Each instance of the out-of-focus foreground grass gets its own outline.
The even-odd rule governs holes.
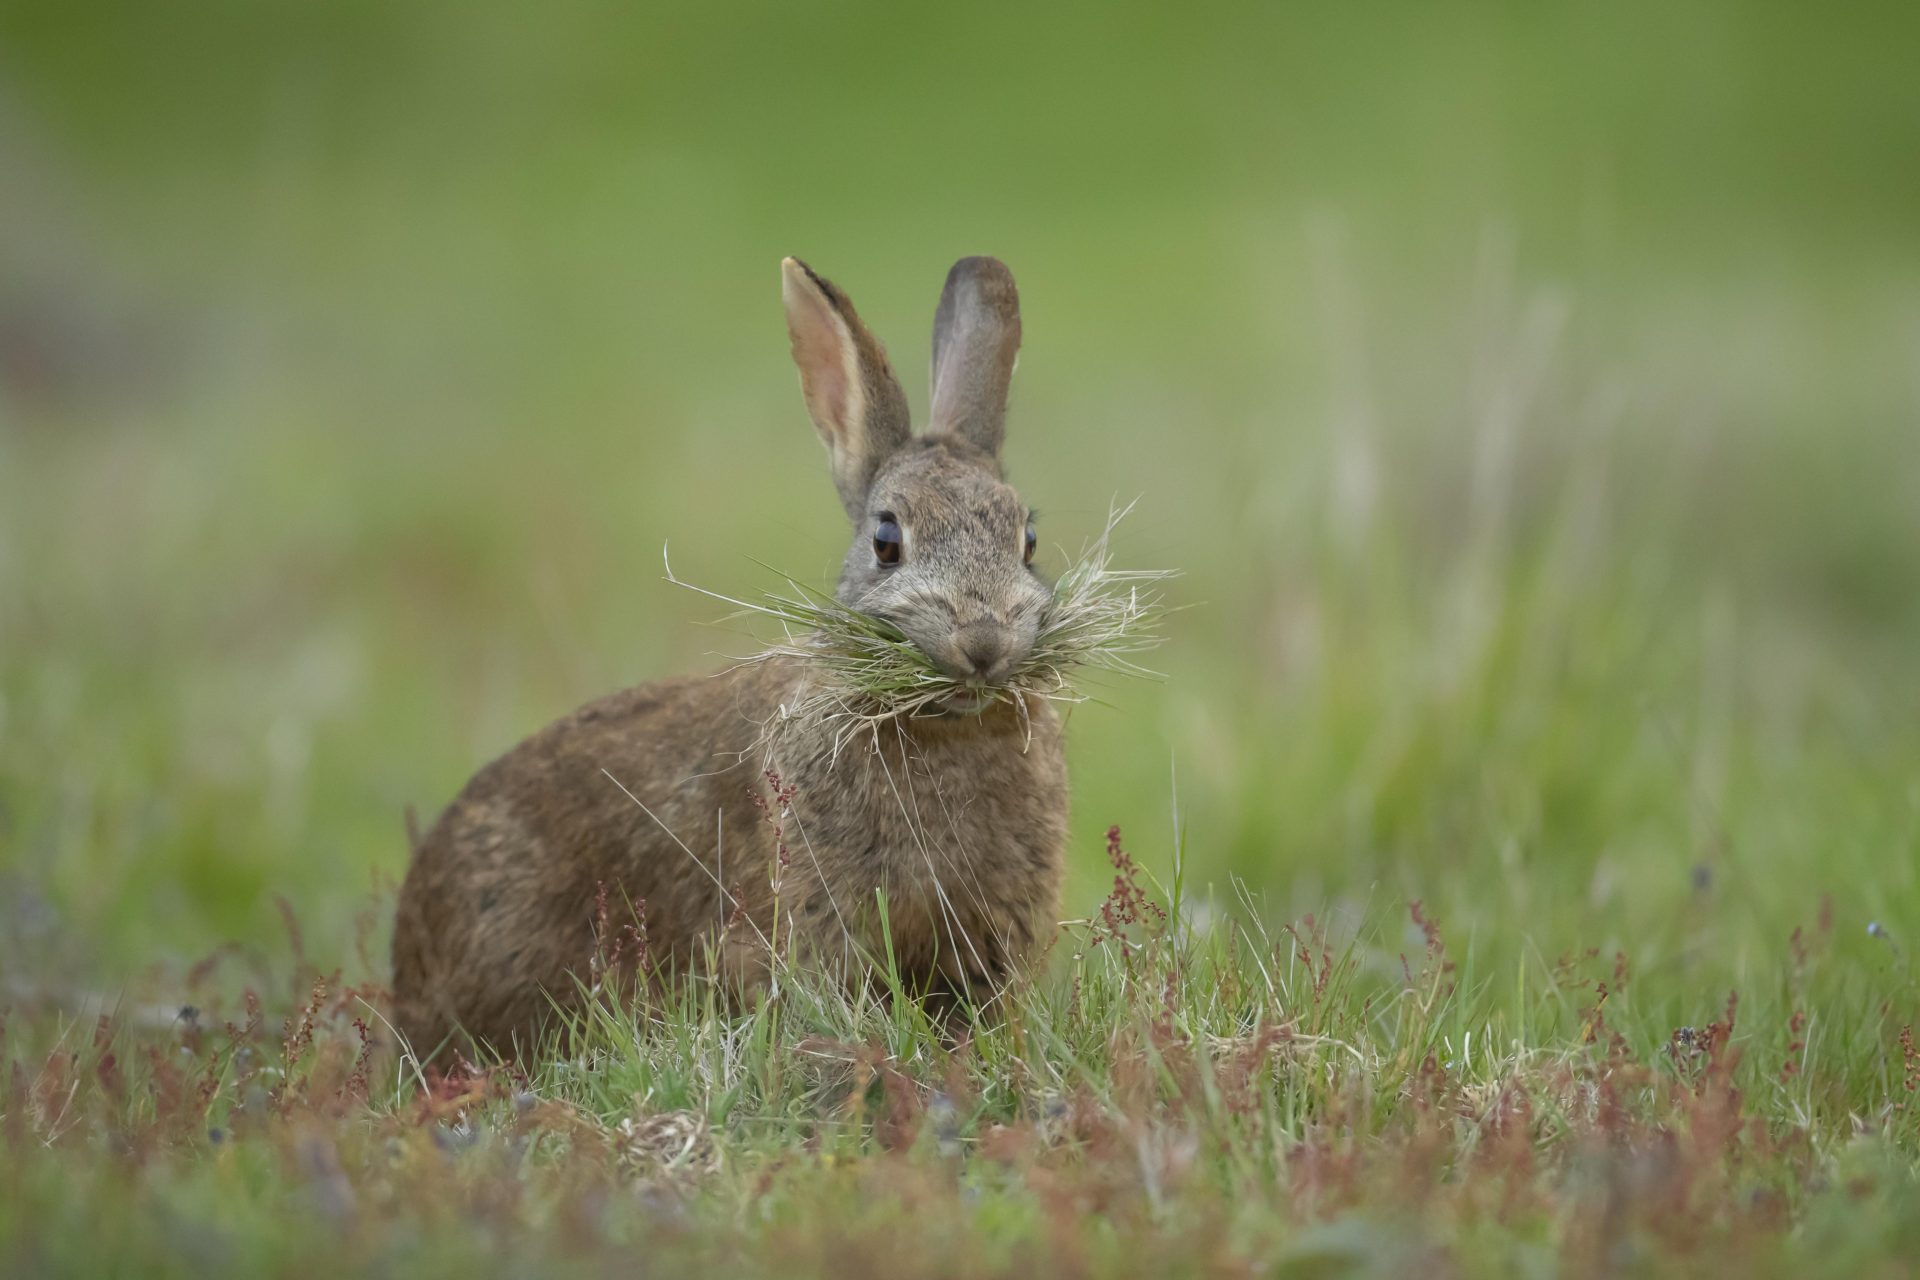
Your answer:
[[[405,805],[430,815],[476,765],[586,697],[741,649],[701,600],[661,582],[661,546],[689,578],[738,591],[766,582],[754,559],[827,580],[844,532],[784,351],[776,263],[796,252],[849,289],[923,405],[925,334],[943,269],[961,253],[998,253],[1020,276],[1028,325],[1008,452],[1049,546],[1077,547],[1118,496],[1143,498],[1120,538],[1123,561],[1184,569],[1162,685],[1117,685],[1073,716],[1074,913],[1090,910],[1109,880],[1099,833],[1116,821],[1159,868],[1182,831],[1192,920],[1222,919],[1239,884],[1271,922],[1316,912],[1352,933],[1422,898],[1499,1003],[1560,955],[1627,956],[1646,1030],[1710,1022],[1731,990],[1787,989],[1796,927],[1818,931],[1846,1047],[1820,1106],[1878,1125],[1904,1080],[1895,1032],[1917,1014],[1908,962],[1920,906],[1920,85],[1907,66],[1913,19],[1728,5],[1295,13],[1277,5],[1205,10],[551,5],[68,5],[6,0],[0,22],[0,995],[45,1010],[135,982],[169,997],[215,948],[282,949],[284,896],[315,966],[379,980],[381,886],[403,870]],[[371,964],[355,958],[356,918],[372,910]],[[1770,1120],[1806,1123],[1784,1096]]]

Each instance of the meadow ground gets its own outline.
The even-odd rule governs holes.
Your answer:
[[[631,1274],[634,1270],[742,1275],[1907,1275],[1920,1238],[1916,1126],[1920,1047],[1898,1013],[1914,996],[1905,966],[1859,964],[1826,903],[1721,1001],[1620,955],[1524,956],[1509,970],[1454,944],[1421,904],[1359,922],[1185,929],[1181,884],[1161,885],[1132,860],[1116,827],[1106,839],[1114,886],[1093,917],[1062,932],[1054,980],[1014,991],[997,1020],[950,1040],[903,998],[850,999],[790,971],[756,1013],[730,1015],[704,987],[623,999],[610,983],[557,1044],[527,1067],[459,1065],[421,1075],[380,1047],[379,992],[294,967],[290,985],[245,993],[232,1020],[202,1009],[114,1008],[92,1019],[16,1016],[8,1025],[0,1238],[9,1274]]]
[[[961,34],[937,14],[551,4],[532,35],[509,5],[87,7],[12,0],[0,12],[0,1272],[603,1274],[649,1266],[730,1274],[1908,1274],[1920,1246],[1920,326],[1920,94],[1900,31],[1730,4],[1406,17],[1221,4],[1208,18],[1004,12]],[[845,535],[783,348],[776,263],[797,251],[848,289],[923,403],[918,357],[946,263],[985,250],[1013,264],[1027,315],[1008,454],[1055,568],[1126,499],[1118,563],[1178,570],[1160,681],[1103,681],[1069,724],[1074,810],[1066,923],[1045,971],[959,1047],[895,1004],[834,999],[798,973],[757,1013],[724,1015],[698,989],[602,1012],[523,1073],[489,1066],[420,1083],[380,1039],[386,931],[409,805],[427,818],[477,765],[573,704],[658,674],[713,666],[752,644],[661,570],[731,594],[830,577]]]

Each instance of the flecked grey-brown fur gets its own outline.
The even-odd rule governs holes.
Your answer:
[[[478,772],[418,845],[401,891],[393,943],[395,1024],[417,1055],[470,1041],[502,1053],[531,1044],[557,1007],[575,1008],[595,951],[595,902],[604,884],[616,924],[628,918],[625,903],[644,903],[651,962],[681,975],[715,971],[740,996],[764,990],[777,913],[780,946],[860,978],[862,958],[884,955],[877,902],[884,896],[893,955],[910,984],[938,1001],[987,1000],[1044,945],[1054,925],[1066,830],[1067,786],[1059,718],[1047,700],[995,701],[984,712],[899,718],[842,745],[831,727],[782,720],[814,675],[802,660],[777,659],[643,685],[593,702],[536,734]],[[1017,291],[1004,265],[973,257],[954,265],[937,311],[931,429],[915,438],[888,358],[839,290],[792,259],[782,269],[795,362],[854,533],[836,592],[840,599],[889,620],[948,673],[997,686],[1031,646],[1051,591],[1023,560],[1029,509],[1003,478],[998,458],[1007,389],[1020,337]],[[882,512],[902,525],[906,550],[895,568],[877,562],[872,535]],[[778,867],[769,770],[796,791],[783,830],[789,865]]]

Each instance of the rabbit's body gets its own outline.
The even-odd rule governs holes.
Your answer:
[[[1031,728],[1007,705],[964,720],[931,719],[884,729],[877,742],[835,748],[830,730],[785,733],[758,748],[763,723],[794,698],[805,674],[788,661],[642,685],[586,705],[483,769],[422,841],[403,893],[394,949],[397,1024],[422,1055],[460,1031],[501,1049],[530,1037],[556,1003],[570,1006],[589,973],[596,943],[596,903],[605,884],[614,929],[644,913],[649,962],[686,974],[717,958],[735,991],[760,986],[777,912],[782,946],[811,961],[833,964],[886,955],[876,907],[883,893],[893,953],[901,971],[935,991],[985,1000],[1052,929],[1067,797],[1058,718],[1043,700],[1032,699]],[[734,731],[691,752],[661,728],[689,715]],[[780,819],[767,770],[793,791],[790,813]],[[788,866],[779,867],[776,839],[788,847]]]
[[[396,1026],[419,1055],[467,1038],[502,1052],[531,1042],[555,1006],[573,1007],[597,955],[633,948],[596,935],[599,901],[615,931],[644,912],[648,966],[685,974],[714,964],[735,992],[763,985],[771,946],[856,975],[864,964],[889,955],[913,988],[942,1000],[988,1000],[1050,936],[1062,871],[1068,794],[1059,719],[1049,701],[1004,687],[1036,634],[1052,593],[1029,567],[1034,542],[1027,509],[1001,475],[998,459],[1007,388],[1021,331],[1012,277],[993,259],[965,259],[950,273],[935,325],[933,420],[927,435],[909,433],[904,397],[880,347],[836,288],[790,259],[783,271],[793,357],[855,533],[838,588],[839,598],[889,621],[965,688],[932,714],[893,718],[849,738],[843,727],[789,718],[818,675],[803,659],[769,658],[710,676],[657,681],[587,704],[481,769],[419,844],[402,889],[393,946]],[[792,800],[783,810],[773,779]]]

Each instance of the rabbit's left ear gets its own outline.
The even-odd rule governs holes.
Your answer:
[[[890,367],[882,344],[865,329],[850,301],[837,287],[791,256],[782,261],[782,293],[793,354],[808,411],[828,449],[834,481],[844,506],[856,521],[864,518],[867,492],[882,461],[911,437],[906,397]]]
[[[1002,262],[992,257],[968,257],[957,262],[949,272],[936,313],[932,347],[932,396],[929,431],[955,433],[991,454],[997,454],[1003,439],[1009,387],[1021,340],[1020,302],[1012,274]]]

